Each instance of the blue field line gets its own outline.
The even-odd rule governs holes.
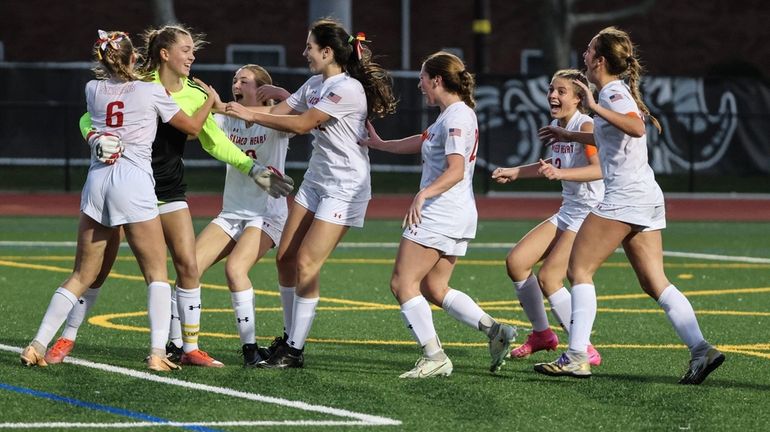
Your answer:
[[[16,386],[0,383],[0,389],[11,391],[51,400],[58,402],[64,402],[72,405],[97,411],[100,411],[135,419],[152,422],[160,424],[171,422],[165,419],[119,408],[74,399],[54,394]],[[182,429],[204,432],[221,432],[221,431],[200,426],[187,426]]]

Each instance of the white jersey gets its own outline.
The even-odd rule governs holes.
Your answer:
[[[600,202],[604,193],[604,186],[603,179],[581,182],[562,180],[562,189],[563,205],[592,208]],[[575,142],[556,142],[551,145],[552,155],[552,165],[560,169],[564,169],[584,167],[589,165],[589,154],[595,153],[595,147]],[[572,131],[580,131],[582,124],[594,122],[591,117],[576,111],[568,122],[565,129]],[[558,120],[554,120],[551,125],[558,126]]]
[[[605,194],[602,203],[613,206],[659,206],[664,204],[663,193],[654,178],[654,173],[648,162],[647,135],[637,138],[629,136],[597,115],[595,122],[594,137],[598,147],[605,187]],[[600,90],[598,103],[603,107],[621,114],[633,113],[643,118],[642,114],[633,99],[627,85],[620,80],[609,82]]]
[[[228,164],[226,168],[226,175],[223,200],[223,209],[219,216],[225,218],[247,220],[262,216],[279,221],[285,221],[287,214],[287,205],[285,196],[277,199],[271,197],[254,183],[253,179]],[[245,153],[260,164],[273,166],[284,173],[285,162],[290,134],[272,129],[256,124],[247,125],[244,120],[222,115],[215,115],[215,121],[233,143]]]
[[[87,109],[90,114],[93,128],[100,132],[107,132],[119,136],[125,149],[121,160],[129,161],[152,175],[151,160],[152,144],[156,134],[158,116],[165,124],[179,111],[179,107],[160,84],[137,81],[90,80],[86,86],[86,97]],[[92,157],[91,166],[102,163]]]
[[[331,116],[330,120],[312,130],[313,140],[313,149],[308,168],[304,176],[304,181],[314,184],[329,196],[347,201],[365,201],[371,198],[370,171],[368,148],[357,143],[367,137],[365,122],[367,118],[367,99],[361,83],[344,72],[324,80],[322,75],[313,76],[298,90],[285,101],[294,111],[303,112],[315,108]]]
[[[465,163],[463,179],[448,190],[437,196],[426,200],[421,212],[421,220],[420,227],[455,239],[463,238],[468,239],[475,237],[477,224],[477,212],[472,184],[478,141],[478,128],[476,113],[461,100],[452,104],[445,109],[436,120],[423,134],[422,149],[422,173],[420,189],[423,189],[435,181],[447,168],[447,155],[459,154],[464,157]]]

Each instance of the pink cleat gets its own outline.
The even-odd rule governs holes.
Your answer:
[[[74,347],[75,341],[60,337],[50,349],[46,352],[45,357],[45,361],[49,364],[56,364],[61,363],[66,356],[71,352]]]
[[[526,342],[520,346],[512,350],[510,354],[512,358],[525,358],[534,353],[543,350],[555,350],[559,342],[558,337],[554,331],[550,329],[547,329],[543,331],[534,331],[528,335]]]
[[[589,361],[590,366],[598,366],[602,363],[602,358],[599,352],[595,349],[593,345],[589,344],[587,347],[587,353]]]

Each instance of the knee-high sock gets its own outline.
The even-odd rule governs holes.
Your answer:
[[[537,279],[534,274],[531,274],[525,281],[514,282],[515,290],[520,303],[532,325],[534,331],[543,331],[547,329],[549,325],[548,320],[543,301],[543,296]]]
[[[422,347],[426,346],[431,340],[437,337],[434,325],[432,319],[432,312],[427,301],[422,295],[418,295],[401,305],[401,315],[406,325],[416,342]]]
[[[284,333],[288,335],[291,329],[293,320],[292,318],[295,293],[296,289],[295,287],[287,287],[279,285],[279,289],[282,307],[283,315],[284,329]]]
[[[442,308],[451,316],[461,322],[477,330],[481,330],[480,321],[486,314],[467,294],[455,289],[450,289],[446,295],[442,303]]]
[[[201,302],[201,292],[200,287],[190,289],[186,289],[176,286],[177,306],[181,322],[183,345],[183,350],[187,353],[198,349],[198,338],[200,330]]]
[[[569,334],[569,351],[575,353],[586,353],[594,320],[595,320],[597,305],[596,300],[595,287],[591,284],[577,284],[572,287],[572,301],[571,330]]]
[[[182,348],[183,344],[182,335],[181,321],[177,303],[176,292],[175,289],[171,294],[171,321],[168,338],[177,348]]]
[[[72,341],[76,340],[78,331],[88,313],[95,303],[98,297],[101,288],[89,288],[73,307],[68,316],[61,336]]]
[[[253,287],[243,291],[231,292],[231,300],[236,319],[236,326],[239,333],[240,341],[242,345],[255,343],[255,317],[254,296]]]
[[[315,310],[321,297],[311,298],[304,298],[295,295],[292,315],[293,319],[292,327],[289,336],[288,345],[296,349],[303,349],[308,335],[312,326],[315,315]]]
[[[74,305],[78,303],[77,297],[65,288],[59,287],[54,293],[52,297],[47,310],[40,325],[39,329],[34,339],[44,347],[48,345],[58,330],[64,322]]]
[[[160,356],[165,356],[165,346],[167,342],[170,322],[171,287],[168,283],[155,281],[148,284],[148,313],[151,337],[151,353]]]
[[[664,309],[667,317],[671,323],[680,339],[686,344],[691,351],[704,341],[704,338],[698,324],[696,316],[691,304],[685,296],[673,285],[669,285],[662,293],[658,300],[659,305]]]
[[[564,287],[561,288],[547,298],[551,306],[551,312],[562,327],[568,334],[570,331],[570,324],[572,312],[572,300],[570,292]]]

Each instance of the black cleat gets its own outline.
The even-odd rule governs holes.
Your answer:
[[[178,364],[181,362],[181,358],[184,353],[183,348],[176,346],[173,342],[169,341],[166,345],[166,358],[173,363]]]
[[[699,385],[705,380],[707,376],[720,366],[725,361],[725,355],[712,346],[702,355],[691,359],[688,369],[682,378],[679,380],[679,384],[692,385]]]
[[[302,368],[304,364],[304,359],[303,350],[300,350],[290,347],[285,343],[278,346],[271,356],[266,360],[258,363],[257,367],[261,368],[272,369],[297,368]]]
[[[275,337],[269,346],[265,348],[259,348],[264,359],[268,359],[273,353],[277,351],[278,347],[282,345],[286,345],[286,341],[288,337],[285,333],[281,336]]]
[[[266,348],[261,348],[256,344],[245,344],[242,346],[243,364],[243,368],[255,368],[261,362],[267,359],[270,355],[266,355]]]

